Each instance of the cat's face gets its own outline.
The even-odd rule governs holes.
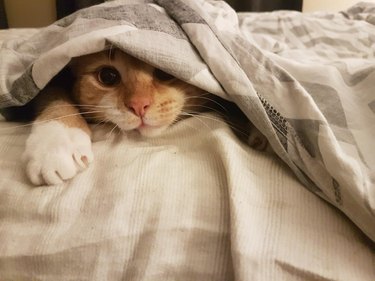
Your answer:
[[[113,53],[106,51],[77,58],[72,61],[72,67],[76,80],[73,90],[73,95],[77,102],[81,104],[82,110],[86,116],[98,122],[111,122],[124,131],[137,130],[144,136],[154,136],[159,134],[169,126],[190,111],[196,111],[204,100],[200,98],[203,91],[143,62],[116,49]]]

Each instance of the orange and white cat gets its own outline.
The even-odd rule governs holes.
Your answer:
[[[34,185],[49,185],[58,184],[73,177],[88,166],[94,160],[91,141],[91,132],[86,120],[97,122],[110,122],[123,131],[137,130],[140,134],[147,137],[159,135],[167,128],[183,116],[195,112],[202,111],[209,98],[203,98],[205,94],[203,90],[182,81],[152,66],[118,50],[110,50],[73,59],[70,65],[74,78],[74,82],[71,88],[51,82],[37,97],[34,101],[37,113],[37,117],[32,126],[31,133],[26,143],[26,147],[23,158],[26,164],[26,174]]]
[[[75,58],[70,65],[75,78],[74,87],[70,90],[52,84],[46,87],[38,96],[35,102],[38,113],[37,117],[32,126],[31,134],[27,141],[24,156],[27,174],[32,183],[36,185],[49,184],[57,184],[73,177],[80,171],[86,168],[93,159],[91,144],[91,132],[85,118],[96,122],[111,122],[124,131],[137,130],[143,136],[157,136],[178,119],[181,112],[191,109],[195,109],[205,101],[199,98],[203,91],[141,61],[118,50],[112,50]]]

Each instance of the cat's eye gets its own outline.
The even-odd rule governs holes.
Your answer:
[[[159,69],[155,69],[154,72],[154,77],[161,81],[170,81],[176,78],[174,76],[167,73]]]
[[[120,73],[113,67],[108,67],[110,66],[106,67],[100,68],[97,74],[97,78],[100,83],[106,86],[112,86],[116,85],[120,82],[121,78]]]

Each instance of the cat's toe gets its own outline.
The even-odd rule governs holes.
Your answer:
[[[93,154],[91,149],[91,145],[89,146],[85,145],[81,145],[77,147],[72,156],[76,164],[80,170],[82,170],[86,169],[89,165],[89,164],[93,162]]]
[[[73,178],[79,170],[72,156],[68,153],[61,153],[57,155],[53,155],[56,157],[51,157],[45,164],[43,171],[42,169],[42,174],[45,181],[48,185],[52,185],[59,184],[66,180]]]
[[[39,186],[44,184],[44,180],[42,175],[41,172],[41,168],[40,164],[36,161],[31,161],[33,160],[29,161],[28,162],[26,166],[26,172],[27,176],[31,182],[35,185]]]
[[[42,184],[50,185],[54,185],[61,184],[62,183],[64,179],[61,177],[59,171],[49,169],[42,172],[43,183]],[[68,179],[70,178],[65,178]]]
[[[68,180],[74,177],[78,172],[82,170],[82,167],[77,164],[75,160],[73,155],[61,151],[60,153],[52,153],[42,158],[35,158],[28,162],[26,170],[28,176],[31,182],[35,185],[55,185],[60,184],[64,181]]]

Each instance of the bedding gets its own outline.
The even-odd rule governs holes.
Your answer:
[[[268,138],[279,157],[254,151],[236,137],[218,115],[207,114],[179,122],[160,138],[142,139],[136,134],[115,134],[107,127],[95,127],[93,148],[96,159],[89,169],[67,183],[58,186],[33,188],[24,175],[21,157],[30,126],[2,121],[0,127],[0,276],[3,280],[96,280],[375,280],[374,222],[374,151],[371,146],[374,135],[374,47],[375,29],[371,21],[375,8],[369,4],[360,4],[345,12],[337,14],[303,14],[295,12],[255,13],[237,14],[222,2],[160,1],[114,1],[79,12],[42,30],[2,31],[0,37],[4,42],[0,52],[0,103],[2,107],[21,105],[31,99],[72,57],[101,50],[109,45],[114,45],[189,82],[236,103],[248,117]]]

